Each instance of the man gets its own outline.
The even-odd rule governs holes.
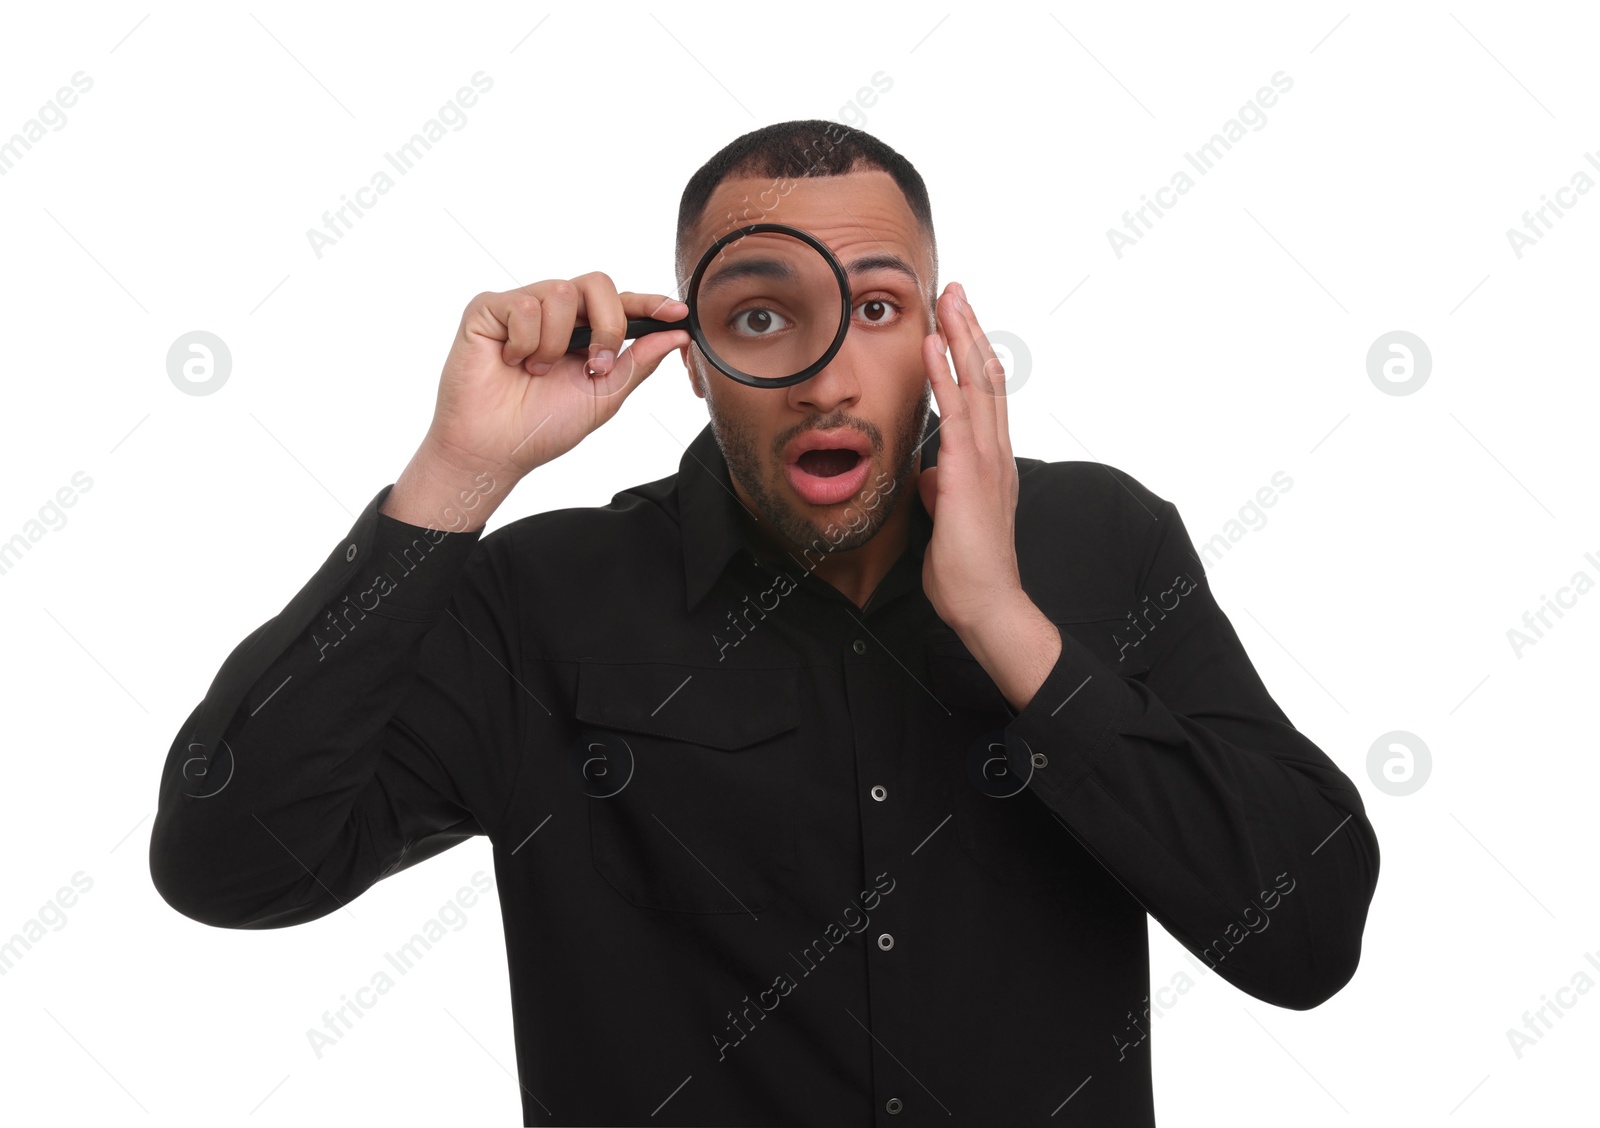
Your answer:
[[[678,278],[717,237],[749,221],[780,221],[815,234],[850,271],[851,325],[838,354],[811,379],[776,389],[723,379],[680,329],[644,335],[622,352],[627,318],[686,316],[681,301],[617,290],[601,272],[473,298],[445,364],[432,428],[392,487],[381,489],[302,592],[236,649],[170,748],[151,847],[153,881],[174,909],[220,928],[277,928],[326,916],[379,880],[480,833],[491,840],[507,938],[519,1074],[527,1123],[1152,1125],[1146,913],[1240,990],[1282,1007],[1314,1008],[1353,976],[1380,855],[1355,786],[1274,704],[1210,591],[1176,507],[1115,467],[1012,456],[1003,373],[959,284],[937,293],[932,219],[923,180],[903,157],[865,133],[802,120],[741,136],[690,179],[679,210]],[[617,493],[609,506],[540,513],[480,536],[509,491],[604,423],[673,349],[711,417],[670,476]],[[830,504],[826,478],[854,472],[861,488]],[[575,324],[594,327],[588,354],[565,351]]]

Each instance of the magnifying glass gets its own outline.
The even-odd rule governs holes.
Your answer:
[[[653,332],[684,329],[709,362],[732,379],[752,387],[785,387],[807,380],[828,364],[842,347],[849,325],[851,291],[845,270],[826,245],[805,230],[783,224],[757,223],[739,228],[713,242],[696,265],[685,300],[689,311],[684,320],[628,319],[624,338],[631,339]],[[588,325],[576,327],[567,351],[587,349],[593,331]]]

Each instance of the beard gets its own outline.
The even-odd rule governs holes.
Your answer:
[[[880,429],[866,421],[836,413],[782,436],[772,452],[759,451],[753,430],[741,421],[721,414],[712,395],[705,396],[714,432],[732,478],[740,483],[756,505],[769,537],[775,533],[784,542],[775,546],[786,550],[837,553],[857,549],[875,537],[895,506],[882,503],[884,498],[898,499],[910,476],[932,406],[931,387],[925,383],[920,396],[896,422],[893,446],[887,456],[889,482],[883,482],[883,469],[870,475],[861,495],[844,503],[841,515],[821,525],[806,515],[783,474],[782,447],[803,431],[850,427],[869,437],[874,464],[885,461],[884,435]]]

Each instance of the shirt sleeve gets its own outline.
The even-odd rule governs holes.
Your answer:
[[[1006,725],[1007,768],[1023,780],[1074,836],[1168,932],[1238,988],[1273,1005],[1306,1010],[1327,1000],[1353,976],[1379,868],[1379,845],[1354,784],[1323,751],[1295,728],[1269,695],[1229,621],[1212,596],[1204,570],[1175,506],[1123,475],[1159,518],[1139,574],[1138,597],[1114,645],[1137,649],[1143,670],[1120,672],[1063,629],[1061,655],[1040,689]]]
[[[149,852],[150,874],[159,893],[174,909],[202,923],[229,928],[275,928],[306,922],[336,911],[379,880],[478,834],[493,834],[509,793],[527,702],[514,677],[519,661],[512,573],[496,538],[410,526],[377,512],[391,486],[375,496],[321,567],[280,612],[237,645],[175,738],[165,759]]]

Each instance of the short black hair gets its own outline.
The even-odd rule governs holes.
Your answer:
[[[676,232],[675,265],[681,296],[685,296],[695,257],[691,242],[712,194],[725,178],[772,177],[774,181],[770,204],[759,199],[748,202],[741,213],[729,213],[721,234],[748,223],[763,222],[765,213],[774,209],[785,180],[846,174],[865,169],[878,169],[890,175],[902,192],[919,228],[928,240],[934,275],[928,282],[930,302],[937,275],[937,250],[928,193],[922,177],[905,157],[874,136],[834,121],[807,119],[772,124],[740,136],[720,150],[689,179],[681,198]]]

